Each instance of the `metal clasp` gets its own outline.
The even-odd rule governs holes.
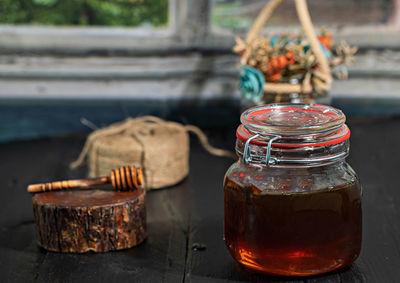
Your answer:
[[[281,136],[275,136],[271,138],[270,138],[268,142],[266,156],[265,164],[267,166],[274,165],[278,163],[280,161],[276,158],[271,156],[271,149],[273,141],[274,141],[281,138]],[[245,165],[249,165],[247,164],[252,161],[252,159],[250,147],[250,143],[253,139],[258,138],[261,134],[257,134],[246,140],[243,155],[243,160]]]
[[[272,138],[271,138],[268,143],[266,157],[266,164],[267,166],[274,165],[278,163],[278,159],[274,157],[271,157],[271,150],[272,142],[276,140],[281,138],[281,136],[276,136]]]
[[[243,155],[243,160],[245,165],[248,165],[249,161],[250,163],[252,159],[251,157],[251,153],[249,147],[250,141],[260,136],[261,135],[257,134],[248,139],[247,140],[245,144]]]

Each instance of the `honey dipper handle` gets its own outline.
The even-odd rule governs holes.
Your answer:
[[[41,192],[61,190],[65,189],[78,188],[87,187],[106,184],[111,182],[109,177],[99,177],[101,178],[87,179],[79,179],[53,182],[37,184],[32,184],[28,186],[27,191],[31,193],[36,193]]]

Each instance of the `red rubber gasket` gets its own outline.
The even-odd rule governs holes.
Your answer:
[[[315,143],[301,144],[285,144],[273,143],[272,145],[273,147],[290,148],[297,148],[315,146],[324,146],[338,144],[349,139],[351,133],[347,125],[344,125],[344,130],[346,134],[333,140],[326,142]],[[252,137],[250,136],[246,137],[240,134],[239,131],[241,127],[245,127],[241,125],[237,128],[236,133],[236,137],[243,142],[246,142],[248,138]],[[268,145],[268,142],[257,141],[256,138],[249,143],[252,144],[260,145],[264,146]]]

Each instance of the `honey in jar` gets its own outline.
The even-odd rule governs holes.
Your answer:
[[[340,110],[328,106],[299,104],[277,104],[251,108],[243,113],[237,133],[236,150],[240,159],[228,169],[224,182],[224,235],[226,244],[234,259],[249,268],[269,274],[292,276],[303,276],[324,273],[349,265],[359,256],[361,245],[362,218],[361,211],[361,189],[359,181],[355,173],[345,160],[349,152],[349,140],[350,132],[345,123],[345,117]]]

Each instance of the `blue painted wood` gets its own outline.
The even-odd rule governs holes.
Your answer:
[[[0,142],[57,136],[80,132],[90,132],[91,130],[79,121],[83,117],[100,127],[122,120],[129,116],[134,117],[142,115],[155,115],[170,120],[198,125],[203,128],[231,126],[239,124],[240,104],[237,100],[161,100],[134,101],[108,100],[104,101],[92,100],[87,101],[83,100],[1,100],[0,105]],[[390,99],[369,99],[341,98],[333,100],[333,106],[341,108],[348,117],[359,116],[400,116],[400,100]]]
[[[193,101],[76,101],[64,101],[60,100],[46,101],[41,100],[35,101],[16,101],[0,101],[0,142],[4,142],[16,140],[23,140],[42,137],[48,137],[62,135],[79,132],[88,132],[92,130],[79,121],[83,117],[90,121],[99,127],[103,127],[115,122],[120,121],[130,116],[133,117],[144,115],[155,115],[166,119],[185,123],[189,123],[204,127],[211,125],[216,126],[228,125],[235,121],[238,121],[239,113],[238,102],[214,101],[194,103]]]
[[[375,117],[384,116],[386,117],[391,116],[396,117],[400,116],[400,99],[386,98],[334,98],[331,105],[340,109],[349,117]]]

